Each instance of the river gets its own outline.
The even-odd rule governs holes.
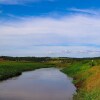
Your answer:
[[[23,74],[18,77],[16,77],[9,79],[5,81],[0,82],[0,100],[73,100],[73,96],[76,92],[76,89],[72,82],[71,78],[70,78],[66,75],[63,73],[58,70],[60,69],[52,68],[41,68],[43,69],[39,69],[32,71],[27,72],[23,72]]]

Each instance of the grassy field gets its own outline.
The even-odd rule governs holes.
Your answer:
[[[61,71],[73,78],[73,82],[77,88],[77,95],[74,96],[74,100],[100,100],[100,94],[99,96],[100,92],[100,59],[93,59],[95,60],[89,59],[65,59],[53,58],[55,59],[51,59],[47,61],[41,62],[37,62],[21,61],[0,61],[0,80],[4,80],[21,74],[23,71],[27,71],[34,70],[39,68],[43,68],[56,67],[60,69],[61,69]]]
[[[20,75],[23,71],[27,71],[34,70],[39,68],[43,68],[52,67],[55,65],[45,63],[41,63],[27,62],[21,62],[7,61],[4,61],[0,62],[0,80],[4,80],[12,77]]]
[[[73,83],[76,85],[77,89],[77,95],[74,96],[74,100],[100,100],[100,69],[99,60],[94,60],[94,63],[96,64],[92,64],[91,60],[87,60],[85,61],[81,61],[75,62],[72,64],[71,64],[63,69],[62,71],[72,77],[73,77]]]

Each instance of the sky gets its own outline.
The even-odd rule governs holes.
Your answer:
[[[0,0],[0,56],[28,56],[45,57],[49,56],[50,57],[96,57],[100,56],[100,0]]]

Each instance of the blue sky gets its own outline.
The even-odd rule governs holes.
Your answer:
[[[44,56],[57,57],[62,56],[67,57],[91,57],[100,56],[100,5],[100,1],[98,0],[49,0],[0,0],[0,55],[15,56]]]
[[[76,0],[78,1],[74,0],[0,0],[0,9],[4,12],[0,15],[2,16],[3,16],[3,17],[8,15],[11,14],[18,16],[44,16],[49,14],[50,13],[56,13],[65,15],[66,14],[70,14],[75,12],[69,10],[70,8],[85,9],[99,9],[100,7],[100,1],[98,0]]]

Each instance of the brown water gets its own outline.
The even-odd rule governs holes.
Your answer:
[[[74,92],[75,94],[76,89],[74,85],[72,83],[71,79],[57,69],[53,68],[42,68],[44,69],[39,69],[34,71],[28,72],[24,72],[21,76],[7,80],[7,81],[0,82],[0,100],[74,100],[72,99],[73,97]]]

